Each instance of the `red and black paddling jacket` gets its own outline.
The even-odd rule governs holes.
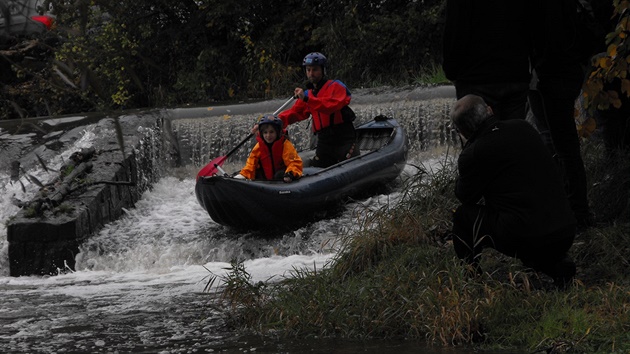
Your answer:
[[[264,175],[264,180],[273,180],[275,175],[278,171],[291,172],[295,178],[302,176],[303,164],[301,159],[292,143],[283,135],[271,144],[267,144],[261,136],[257,134],[256,138],[258,142],[252,150],[248,158],[245,166],[240,172],[245,178],[253,180]]]
[[[305,96],[303,100],[298,100],[290,109],[279,114],[279,118],[283,121],[285,127],[289,125],[312,117],[312,129],[316,133],[324,129],[337,124],[341,124],[346,121],[354,119],[354,113],[349,109],[343,109],[349,105],[351,98],[351,94],[347,87],[340,80],[324,80],[320,89],[312,88],[305,90]],[[344,114],[348,115],[349,112],[352,116],[350,117],[346,116],[344,121]]]

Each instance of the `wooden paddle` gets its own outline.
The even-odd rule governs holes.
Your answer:
[[[229,151],[226,155],[218,157],[212,160],[205,166],[200,170],[197,176],[198,180],[200,177],[211,176],[217,173],[218,169],[217,168],[218,166],[222,166],[229,156],[233,154],[236,151],[250,139],[255,135],[251,133]],[[281,112],[285,108],[295,99],[295,97],[291,97],[279,108],[273,113],[274,116]]]

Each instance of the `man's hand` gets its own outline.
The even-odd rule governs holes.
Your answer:
[[[303,100],[305,96],[304,91],[303,89],[298,87],[294,91],[294,96],[299,99]]]

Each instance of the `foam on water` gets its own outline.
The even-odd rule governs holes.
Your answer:
[[[262,239],[255,233],[240,233],[215,223],[199,205],[194,194],[195,177],[181,178],[167,176],[158,181],[151,190],[146,191],[133,209],[126,210],[123,217],[107,225],[82,245],[76,259],[76,271],[54,277],[50,280],[46,277],[23,277],[17,279],[29,279],[36,284],[63,281],[66,285],[74,279],[81,285],[85,278],[100,277],[110,273],[114,283],[124,282],[125,276],[136,282],[140,276],[152,281],[171,281],[164,276],[170,274],[190,277],[189,282],[197,282],[209,272],[202,267],[210,269],[227,267],[232,259],[249,260],[248,269],[254,277],[265,278],[284,273],[303,264],[323,265],[337,250],[340,236],[348,232],[357,219],[376,209],[394,206],[400,197],[400,192],[376,196],[352,203],[343,214],[336,218],[319,221],[283,235]],[[25,193],[14,183],[3,186],[5,193],[0,194],[1,209],[0,219],[3,223],[18,210],[11,202],[11,195],[27,198],[31,188]],[[3,274],[8,275],[6,227],[2,227],[0,237],[2,252],[1,262]],[[403,176],[413,175],[417,170],[412,162],[405,169]],[[0,284],[15,284],[15,278],[0,278]],[[258,267],[257,259],[265,259],[264,266]],[[270,274],[269,269],[276,269],[277,273]]]
[[[163,274],[201,264],[211,268],[213,263],[225,264],[233,259],[250,259],[270,257],[280,264],[287,262],[278,253],[286,257],[297,253],[316,261],[320,257],[326,259],[328,251],[314,249],[292,250],[287,244],[288,239],[300,233],[300,229],[291,235],[283,235],[267,240],[259,240],[254,233],[238,233],[213,222],[197,202],[194,192],[194,178],[180,180],[174,177],[165,177],[156,184],[153,189],[145,193],[134,209],[126,211],[126,215],[118,221],[110,223],[81,247],[81,252],[77,257],[76,270],[81,271],[95,271],[104,270],[118,273],[143,272],[150,274]]]
[[[277,280],[289,275],[296,269],[322,269],[334,254],[334,248],[320,246],[326,239],[336,237],[323,222],[265,241],[251,234],[236,234],[213,222],[197,202],[194,193],[194,178],[183,179],[164,177],[151,190],[146,192],[133,210],[128,210],[124,217],[107,225],[82,246],[77,258],[76,271],[53,276],[0,277],[0,337],[4,352],[48,352],[71,351],[89,352],[118,350],[123,352],[143,350],[151,352],[182,347],[210,348],[221,344],[225,338],[233,335],[226,329],[222,315],[211,307],[212,294],[203,293],[210,276],[224,276],[230,267],[230,259],[242,259],[253,281]],[[304,235],[316,235],[305,241]]]
[[[39,276],[9,277],[8,250],[6,223],[18,210],[11,199],[29,200],[39,189],[23,177],[24,191],[19,183],[10,183],[9,176],[0,174],[0,293],[0,339],[4,352],[86,352],[107,351],[186,352],[193,348],[209,350],[231,335],[225,325],[223,317],[208,304],[215,295],[203,292],[210,277],[226,275],[232,260],[241,260],[254,282],[290,276],[295,269],[321,269],[327,266],[339,248],[341,238],[362,224],[374,210],[396,206],[402,195],[397,190],[350,203],[341,214],[283,234],[261,236],[254,232],[238,232],[214,223],[197,202],[194,192],[194,173],[177,177],[171,173],[156,182],[122,218],[106,225],[82,245],[76,260],[76,271],[67,271],[55,276]],[[417,155],[420,146],[411,147],[409,163],[403,172],[403,177],[416,174],[419,166],[428,170],[440,163],[440,159],[427,160],[426,156]],[[74,152],[89,146],[93,135],[88,127],[81,138],[69,149],[46,164],[57,169]],[[429,109],[420,110],[410,106],[400,112],[415,117],[433,112]],[[50,174],[36,167],[28,172],[45,183]]]
[[[216,268],[214,264],[224,267],[233,259],[248,259],[265,258],[267,263],[260,270],[260,278],[271,276],[268,269],[290,270],[294,265],[304,263],[324,263],[334,249],[317,247],[332,236],[316,223],[308,229],[319,238],[310,240],[311,246],[292,244],[290,238],[299,238],[306,230],[298,229],[289,234],[266,240],[258,240],[255,234],[237,233],[213,222],[198,203],[194,194],[194,178],[181,180],[174,177],[164,177],[153,188],[145,193],[134,209],[126,210],[126,215],[118,220],[108,224],[81,246],[81,252],[77,255],[76,272],[49,277],[0,278],[0,283],[15,284],[16,279],[29,279],[36,283],[42,282],[53,284],[60,281],[69,282],[74,278],[80,283],[86,278],[111,274],[117,282],[126,276],[136,281],[142,274],[152,282],[170,273],[190,274],[195,282],[204,276],[204,271],[190,271],[203,266],[210,269]],[[4,212],[8,215],[18,210],[6,201],[6,193],[3,193]],[[252,263],[252,273],[257,273],[256,263]],[[6,245],[6,227],[3,236]],[[269,266],[275,262],[278,266]]]
[[[213,298],[212,293],[203,293],[210,277],[226,275],[232,259],[241,259],[253,282],[275,280],[291,276],[295,270],[320,270],[328,265],[338,248],[338,241],[372,211],[395,206],[401,196],[398,191],[351,203],[343,213],[333,219],[322,220],[293,231],[264,240],[254,233],[237,233],[213,222],[197,202],[194,193],[194,177],[182,178],[167,176],[158,181],[124,217],[107,225],[82,246],[77,258],[76,271],[53,276],[0,277],[0,326],[0,341],[7,344],[4,348],[5,352],[116,351],[178,352],[178,348],[187,352],[192,348],[211,350],[221,347],[233,334],[226,328],[223,315],[209,305]],[[418,170],[409,163],[402,175],[412,175]]]

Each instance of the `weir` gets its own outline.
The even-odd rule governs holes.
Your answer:
[[[169,160],[163,153],[161,114],[156,112],[119,116],[115,118],[103,118],[96,123],[78,127],[51,139],[45,138],[45,143],[36,147],[17,160],[12,160],[12,165],[21,165],[18,177],[13,183],[36,185],[39,189],[31,200],[22,202],[22,209],[7,222],[7,235],[10,276],[55,274],[74,269],[75,257],[82,242],[105,224],[121,217],[125,208],[132,208],[143,192],[155,182]],[[69,159],[55,165],[54,155],[89,136],[93,156],[77,164],[68,164]],[[49,170],[44,174],[26,171],[38,168]],[[74,148],[75,153],[83,153],[87,148]],[[118,136],[122,137],[124,149],[120,148]],[[68,180],[65,175],[75,177]]]
[[[273,112],[284,103],[285,98],[263,102],[212,107],[182,108],[127,112],[117,115],[96,114],[89,116],[32,119],[26,122],[0,122],[0,147],[11,152],[0,159],[0,168],[6,170],[13,168],[11,183],[20,183],[24,189],[30,190],[31,200],[21,201],[22,208],[6,221],[10,276],[57,274],[74,269],[76,255],[80,245],[104,225],[119,218],[141,198],[142,194],[170,168],[186,166],[194,173],[209,161],[223,154],[248,134],[255,119],[265,113]],[[456,144],[456,134],[450,128],[448,117],[454,98],[454,90],[450,85],[433,88],[383,89],[366,89],[354,94],[351,106],[357,114],[356,126],[380,114],[396,118],[404,127],[408,136],[411,154]],[[64,200],[41,210],[32,210],[33,200],[47,201],[47,189],[40,187],[62,174],[69,155],[86,147],[93,147],[96,153],[90,160],[91,171],[78,177]],[[289,135],[299,151],[311,145],[308,120],[289,127]],[[255,142],[252,140],[229,158],[239,168]]]

